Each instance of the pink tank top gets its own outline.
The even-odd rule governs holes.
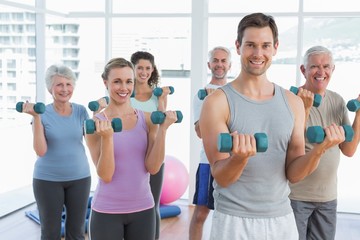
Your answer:
[[[115,171],[111,183],[104,183],[100,178],[95,191],[92,203],[92,207],[96,212],[111,213],[130,213],[137,212],[152,208],[154,206],[154,202],[149,183],[150,174],[148,172],[145,167],[145,159],[148,142],[147,138],[148,130],[145,119],[144,112],[139,110],[135,110],[137,114],[138,118],[137,122],[134,128],[114,133],[113,139],[114,143]],[[100,119],[105,119],[105,117],[101,114],[95,115]]]

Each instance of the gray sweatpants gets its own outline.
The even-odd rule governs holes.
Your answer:
[[[307,202],[301,201],[291,200],[291,204],[294,211],[296,222],[300,237],[299,240],[331,240],[335,239],[337,216],[337,200],[326,202]]]

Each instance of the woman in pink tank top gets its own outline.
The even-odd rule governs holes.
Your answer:
[[[94,164],[96,168],[99,180],[93,199],[90,219],[89,234],[92,240],[103,240],[122,239],[127,240],[144,239],[153,240],[155,236],[155,218],[154,203],[149,184],[149,176],[157,173],[163,163],[165,154],[165,140],[168,127],[178,119],[175,111],[166,111],[166,116],[162,124],[152,124],[149,113],[134,109],[131,105],[130,98],[134,89],[134,69],[132,63],[122,58],[113,58],[106,64],[102,77],[105,86],[109,93],[110,100],[108,106],[94,117],[90,125],[94,129],[94,134],[86,134],[86,141]],[[120,117],[121,121],[116,120]]]

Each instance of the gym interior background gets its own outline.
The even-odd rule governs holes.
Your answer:
[[[36,157],[32,147],[32,135],[29,115],[16,113],[15,108],[16,102],[21,101],[41,102],[48,103],[51,99],[45,88],[44,73],[47,67],[56,62],[64,63],[73,69],[79,78],[72,101],[80,103],[86,106],[88,102],[100,98],[106,94],[100,77],[105,63],[112,57],[130,58],[131,53],[140,50],[152,52],[161,74],[161,86],[170,85],[175,88],[174,94],[169,97],[169,109],[182,110],[184,117],[183,121],[169,130],[167,139],[166,154],[174,156],[184,163],[189,172],[189,188],[181,198],[191,201],[194,189],[195,173],[199,159],[200,142],[193,129],[192,100],[197,91],[207,82],[209,75],[206,63],[208,50],[217,45],[227,46],[232,52],[232,68],[229,74],[229,79],[236,77],[239,72],[239,57],[234,49],[238,23],[243,16],[252,12],[263,12],[274,16],[279,28],[279,50],[268,73],[270,80],[286,88],[293,86],[299,86],[304,82],[299,69],[304,51],[312,45],[323,45],[333,50],[336,66],[329,88],[338,92],[347,100],[354,98],[360,93],[359,73],[360,65],[360,36],[358,29],[360,22],[360,7],[356,0],[291,0],[259,0],[255,4],[248,0],[150,0],[127,1],[123,0],[61,0],[0,0],[0,144],[1,148],[0,167],[0,199],[19,189],[27,189],[31,185],[33,167]],[[338,175],[339,183],[338,211],[343,212],[360,213],[360,194],[355,183],[359,181],[360,150],[352,158],[342,157]],[[93,186],[96,186],[96,174],[93,168]],[[354,115],[349,112],[351,121]]]

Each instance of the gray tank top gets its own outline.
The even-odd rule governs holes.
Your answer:
[[[230,113],[229,131],[232,132],[236,130],[240,133],[249,134],[254,134],[258,132],[266,133],[268,137],[268,148],[266,152],[257,154],[249,159],[248,163],[239,179],[234,183],[226,188],[223,188],[214,182],[214,187],[215,209],[226,214],[234,215],[242,217],[261,218],[283,216],[292,212],[288,196],[290,192],[285,172],[286,151],[294,125],[294,117],[285,94],[285,90],[274,83],[275,90],[274,95],[271,99],[263,101],[255,101],[250,99],[236,91],[230,83],[221,88],[225,93],[229,105]]]

